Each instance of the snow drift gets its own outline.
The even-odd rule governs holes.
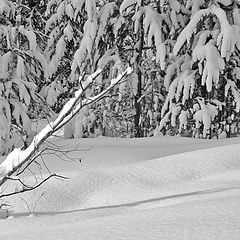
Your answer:
[[[67,181],[51,180],[34,192],[24,194],[14,197],[8,199],[8,204],[14,205],[13,212],[18,213],[28,212],[29,208],[37,212],[62,212],[93,208],[117,206],[132,204],[156,198],[161,199],[173,195],[185,193],[195,185],[208,177],[213,177],[217,175],[240,170],[239,151],[240,144],[234,144],[215,148],[177,154],[154,159],[150,160],[146,159],[131,161],[130,158],[126,161],[118,164],[112,162],[111,159],[101,159],[101,146],[98,150],[98,154],[94,153],[96,160],[90,160],[89,165],[85,166],[81,169],[81,163],[78,171],[62,171],[62,174],[71,179]],[[134,146],[127,147],[123,140],[119,139],[117,142],[119,152],[124,151],[129,152]],[[109,147],[109,138],[100,140],[110,149],[115,147],[113,143]],[[150,147],[147,143],[150,139],[146,139],[146,152],[148,152]],[[158,151],[152,147],[151,151]],[[140,141],[138,143],[145,143]],[[94,150],[96,146],[91,149]],[[91,150],[87,154],[90,154]]]

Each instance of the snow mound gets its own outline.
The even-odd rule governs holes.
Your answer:
[[[123,165],[112,165],[95,168],[94,167],[80,171],[62,172],[63,175],[67,176],[71,179],[67,181],[61,181],[53,179],[49,181],[43,186],[34,192],[24,194],[14,197],[8,199],[8,204],[13,205],[12,211],[16,213],[24,213],[30,210],[37,213],[52,212],[65,212],[107,207],[126,206],[156,198],[163,199],[170,195],[182,194],[184,190],[189,189],[190,185],[208,178],[227,173],[233,171],[240,173],[239,148],[240,144],[236,144],[209,149],[200,150],[168,156],[156,159],[137,162],[138,161]],[[188,187],[182,187],[188,184]]]

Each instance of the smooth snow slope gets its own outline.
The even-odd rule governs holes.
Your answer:
[[[56,169],[66,176],[71,178],[67,181],[50,180],[42,187],[33,192],[6,199],[8,204],[14,206],[11,210],[15,217],[0,221],[0,239],[112,239],[172,239],[232,239],[240,239],[240,210],[239,206],[240,192],[240,139],[213,141],[165,137],[167,138],[127,139],[114,139],[108,138],[54,141],[68,148],[75,146],[76,142],[80,143],[81,149],[91,149],[87,151],[73,153],[72,157],[84,158],[82,163],[60,161]],[[46,160],[52,169],[57,162],[48,155]],[[37,216],[29,218],[29,211],[33,211]],[[203,149],[201,150],[191,151],[195,149]]]

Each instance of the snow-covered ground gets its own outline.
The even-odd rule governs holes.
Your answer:
[[[71,157],[77,159],[73,161],[62,161],[51,155],[45,156],[45,160],[50,170],[71,178],[65,181],[52,179],[36,191],[5,199],[10,206],[11,217],[0,220],[0,239],[16,240],[35,239],[47,240],[58,239],[104,240],[119,239],[129,240],[154,239],[170,240],[201,239],[234,240],[240,239],[240,153],[240,138],[220,140],[202,140],[173,137],[134,139],[117,139],[100,137],[102,138],[73,140],[51,139],[56,144],[62,146],[61,149],[73,149],[77,146],[78,151],[71,153]],[[33,212],[34,216],[29,214]]]

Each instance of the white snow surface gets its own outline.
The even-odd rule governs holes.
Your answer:
[[[11,206],[9,219],[0,219],[0,239],[17,240],[37,239],[102,240],[121,239],[128,240],[155,239],[174,240],[197,239],[238,240],[240,235],[240,210],[239,206],[240,190],[240,159],[239,155],[240,143],[240,138],[217,140],[205,140],[174,137],[147,138],[141,139],[125,139],[100,137],[93,139],[79,139],[67,140],[52,138],[51,141],[68,149],[72,149],[78,146],[79,151],[71,153],[71,157],[78,157],[77,161],[62,161],[52,156],[46,156],[45,160],[50,170],[71,178],[63,182],[54,178],[35,191],[4,199]],[[25,180],[31,177],[26,176]],[[33,211],[34,215],[29,215]]]

